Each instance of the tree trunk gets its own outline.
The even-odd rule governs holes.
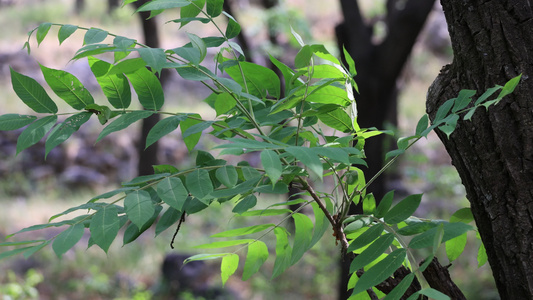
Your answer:
[[[138,151],[139,155],[138,170],[138,175],[146,175],[153,174],[153,165],[157,164],[158,141],[152,144],[152,145],[145,149],[147,135],[152,128],[157,124],[160,119],[159,114],[154,114],[143,120],[139,140]],[[151,12],[139,12],[139,16],[142,23],[143,34],[144,38],[144,44],[153,48],[160,47],[157,19],[155,18],[149,18]],[[163,69],[159,78],[163,87],[167,76],[168,69]],[[141,0],[132,3],[138,8],[149,0]]]
[[[376,127],[383,130],[385,122],[390,116],[391,111],[395,112],[398,94],[397,81],[408,58],[419,34],[434,4],[434,0],[410,0],[406,1],[392,0],[387,0],[387,13],[384,19],[388,32],[384,40],[379,43],[375,43],[373,35],[373,24],[366,23],[359,9],[358,2],[354,0],[340,0],[345,21],[336,27],[336,31],[339,48],[345,47],[355,61],[358,74],[355,78],[360,93],[356,96],[358,111],[358,122],[361,128]],[[366,158],[369,168],[363,170],[368,181],[384,166],[384,135],[370,138],[365,145]],[[341,261],[341,271],[339,299],[347,299],[351,293],[345,290],[349,279],[348,273],[350,261]],[[386,192],[385,178],[382,174],[369,188],[367,192],[372,192],[379,202]],[[360,207],[352,212],[363,212]]]
[[[453,64],[445,66],[428,91],[427,111],[432,120],[439,106],[448,99],[456,97],[460,89],[474,89],[478,91],[477,96],[497,84],[502,84],[521,73],[522,79],[514,93],[486,111],[481,109],[475,113],[471,121],[460,121],[455,131],[448,140],[442,132],[437,133],[448,151],[465,187],[472,211],[487,253],[501,299],[533,299],[533,103],[531,99],[533,92],[533,82],[529,77],[533,75],[533,14],[530,2],[525,0],[493,1],[465,0],[461,1],[441,0],[448,24],[454,55]]]

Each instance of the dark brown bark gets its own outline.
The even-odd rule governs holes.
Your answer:
[[[433,258],[433,259],[426,269],[423,272],[424,277],[425,279],[431,287],[447,295],[452,299],[457,300],[466,300],[466,298],[462,292],[452,280],[448,271],[447,267],[442,266],[439,262],[437,258]]]
[[[366,23],[359,9],[358,2],[354,0],[340,0],[345,22],[336,27],[336,31],[339,47],[345,47],[355,61],[358,74],[355,79],[359,88],[359,93],[356,97],[358,109],[358,123],[363,128],[375,127],[383,129],[390,111],[395,111],[398,92],[396,83],[399,77],[417,38],[434,4],[434,0],[415,0],[401,1],[391,0],[387,1],[387,14],[384,19],[388,32],[384,40],[377,45],[373,40],[373,25]],[[368,181],[384,166],[384,135],[370,138],[366,143],[365,151],[369,168],[363,170]],[[345,289],[349,278],[348,271],[350,263],[341,261],[341,274],[339,299],[347,299],[351,293]],[[386,192],[384,176],[380,176],[369,188],[367,192],[373,192],[378,202]]]
[[[486,111],[481,109],[475,113],[471,121],[461,121],[449,139],[441,132],[437,132],[444,144],[464,184],[474,217],[487,252],[498,290],[502,299],[533,299],[533,103],[531,99],[533,92],[533,83],[530,78],[533,74],[533,14],[530,2],[525,0],[493,1],[465,0],[461,1],[442,0],[451,38],[454,55],[453,63],[444,68],[429,89],[426,109],[433,119],[437,109],[447,99],[455,97],[461,89],[474,89],[478,91],[477,97],[488,88],[501,84],[522,73],[522,79],[514,93]]]

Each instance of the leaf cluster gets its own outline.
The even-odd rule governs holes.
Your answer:
[[[154,226],[156,236],[176,224],[180,226],[185,216],[201,212],[215,202],[233,206],[233,214],[251,218],[259,224],[225,231],[211,237],[224,240],[198,246],[203,249],[238,247],[233,251],[195,255],[187,261],[221,259],[221,276],[223,284],[238,269],[241,258],[239,251],[247,249],[243,270],[243,281],[257,272],[272,253],[275,257],[272,277],[278,276],[301,259],[330,227],[343,250],[356,256],[349,269],[352,275],[348,288],[354,288],[353,297],[370,290],[379,294],[378,286],[402,266],[412,271],[385,299],[399,299],[414,279],[427,265],[418,266],[411,249],[432,248],[429,262],[441,244],[445,242],[447,255],[452,261],[460,255],[466,245],[466,232],[473,229],[469,210],[459,210],[450,222],[419,219],[413,216],[423,195],[411,195],[394,205],[392,191],[378,202],[366,190],[376,177],[367,180],[359,166],[365,166],[365,140],[387,132],[372,128],[360,128],[357,122],[355,64],[347,52],[343,51],[346,65],[329,53],[323,45],[306,44],[297,33],[293,33],[300,46],[292,68],[271,56],[270,60],[282,75],[281,79],[273,70],[246,61],[239,45],[230,40],[239,34],[241,27],[232,16],[222,10],[222,0],[153,0],[141,6],[137,11],[151,11],[151,18],[166,10],[180,8],[180,18],[170,21],[182,27],[195,22],[212,23],[220,36],[201,37],[188,33],[189,43],[172,49],[150,48],[133,39],[113,34],[101,29],[49,23],[42,24],[31,32],[40,45],[52,27],[58,27],[58,39],[60,44],[76,32],[84,33],[83,44],[71,59],[86,59],[107,101],[100,104],[75,76],[67,72],[41,66],[41,71],[51,91],[74,111],[59,113],[56,103],[38,81],[11,69],[12,86],[19,98],[38,115],[7,114],[0,116],[0,130],[13,130],[25,127],[17,142],[17,154],[45,138],[46,154],[68,139],[93,116],[104,126],[96,142],[154,114],[166,115],[148,133],[146,148],[173,131],[180,130],[183,141],[189,151],[196,154],[195,167],[183,170],[169,165],[154,166],[154,175],[136,177],[119,188],[95,197],[87,202],[51,217],[48,223],[22,229],[15,234],[52,227],[67,227],[52,239],[15,242],[3,242],[0,246],[19,248],[0,253],[0,259],[21,253],[26,257],[50,244],[59,258],[79,242],[86,231],[90,233],[88,247],[95,245],[106,252],[123,228],[123,245],[131,243],[142,233]],[[433,129],[438,128],[449,136],[464,112],[463,120],[469,120],[477,107],[494,105],[513,90],[520,80],[518,76],[506,84],[488,90],[470,107],[475,91],[462,90],[458,97],[447,101],[438,111],[434,123],[430,126],[426,115],[419,120],[414,136],[398,139],[398,149],[386,154],[391,159],[378,176],[401,154]],[[208,121],[195,112],[181,113],[164,110],[165,98],[158,76],[163,69],[170,69],[186,80],[202,82],[213,93],[204,100],[215,112],[216,118]],[[299,199],[288,201],[263,209],[254,209],[264,194],[287,194],[290,186],[300,188]],[[196,149],[198,142],[210,134],[222,142],[210,152]],[[313,182],[332,177],[333,187],[315,192]],[[362,202],[364,211],[361,215],[348,215],[349,206]],[[216,68],[211,70],[202,65],[212,49]],[[261,224],[261,216],[281,216],[278,223]],[[272,248],[260,239],[272,232],[277,242]],[[425,289],[418,293],[441,299],[447,299],[435,290]],[[283,223],[290,218],[294,221],[295,230],[291,237]],[[259,156],[260,166],[250,165],[245,156],[254,154]],[[233,154],[242,158],[238,164],[231,164],[224,158]],[[293,211],[278,206],[301,203],[300,209]],[[106,53],[113,53],[112,63],[96,57]],[[143,109],[131,109],[134,94]],[[300,210],[308,205],[312,207],[312,218]],[[494,100],[486,100],[499,89],[501,94]],[[484,263],[484,248],[480,248],[480,264]],[[86,212],[69,220],[68,214]],[[226,28],[219,27],[221,17],[225,19]],[[54,222],[60,216],[67,220]],[[25,46],[30,51],[29,39]]]

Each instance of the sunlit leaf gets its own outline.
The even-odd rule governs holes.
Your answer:
[[[222,257],[221,268],[221,275],[222,283],[224,286],[230,276],[234,274],[238,267],[239,261],[239,256],[235,254],[232,253]]]
[[[242,279],[245,280],[249,279],[251,276],[257,272],[267,259],[269,255],[268,249],[265,243],[261,241],[255,241],[248,246],[248,250],[244,267]]]
[[[312,236],[310,233],[313,229],[313,223],[310,218],[303,214],[299,213],[292,214],[294,220],[295,228],[295,232],[292,252],[291,257],[291,265],[293,265],[300,260],[303,255],[309,248]]]
[[[271,278],[275,278],[284,272],[287,268],[291,266],[291,256],[292,250],[289,244],[287,230],[281,227],[275,227],[274,231],[276,238],[276,248],[275,250],[276,254],[276,258],[273,269],[273,273]]]
[[[215,238],[224,237],[230,237],[246,235],[256,233],[265,230],[274,226],[274,224],[262,224],[258,225],[255,225],[241,228],[233,229],[219,233],[210,236]]]

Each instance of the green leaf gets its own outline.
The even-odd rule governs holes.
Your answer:
[[[487,89],[476,101],[474,105],[475,107],[482,103],[483,102],[491,96],[497,91],[503,88],[502,87],[502,86],[497,85],[497,86]],[[465,118],[466,120],[466,117]]]
[[[330,227],[329,221],[325,215],[316,202],[314,202],[310,204],[312,205],[313,211],[315,218],[315,225],[312,237],[309,246],[309,250],[321,239],[324,234]],[[332,202],[328,199],[324,199],[328,211],[333,211],[333,206]],[[303,199],[297,199],[292,201],[298,201]]]
[[[99,135],[96,141],[97,142],[106,136],[114,132],[122,130],[126,128],[132,124],[140,120],[148,117],[154,113],[153,111],[134,111],[127,113],[123,114],[103,129]]]
[[[202,123],[202,121],[196,119],[201,119],[200,115],[196,114],[191,114],[187,119],[181,122],[181,124],[182,138],[186,130],[194,125]],[[192,151],[198,142],[202,134],[201,132],[197,132],[199,133],[192,134],[187,136],[183,138],[183,140],[186,145],[188,150]]]
[[[150,110],[159,110],[164,103],[164,95],[162,87],[160,82],[158,78],[152,73],[145,68],[141,68],[134,72],[126,74],[130,81],[133,87],[137,94],[139,100],[141,104],[145,109]]]
[[[378,205],[374,214],[376,218],[380,218],[384,217],[391,207],[394,196],[394,192],[393,190],[386,193]]]
[[[188,0],[154,0],[156,1],[151,1],[141,6],[136,12],[162,10],[173,8],[186,7],[184,6],[190,5],[191,2]]]
[[[414,237],[409,243],[409,247],[416,249],[431,247],[438,232],[439,227],[434,227]],[[445,242],[461,235],[472,229],[472,226],[461,222],[454,223],[443,223],[444,235],[443,233],[442,242]]]
[[[298,160],[306,166],[317,175],[322,179],[323,173],[323,166],[318,156],[313,152],[312,148],[300,147],[296,147],[292,146],[286,148],[286,152],[290,153],[292,155]]]
[[[404,277],[400,283],[383,299],[386,300],[392,300],[401,299],[401,298],[404,294],[411,284],[415,276],[414,273],[409,273],[408,275]]]
[[[248,195],[237,203],[233,209],[232,211],[233,213],[242,214],[242,213],[247,211],[252,208],[257,204],[257,200],[256,196],[252,195]]]
[[[0,116],[0,130],[3,131],[15,130],[23,127],[35,121],[38,117],[30,115],[12,114],[6,114]]]
[[[429,123],[429,118],[427,114],[424,114],[420,119],[417,124],[415,132],[416,137],[417,136],[422,136],[422,132],[428,127]]]
[[[222,93],[217,95],[216,96],[214,106],[217,116],[226,113],[232,109],[236,108],[236,100],[228,93]]]
[[[356,75],[357,74],[355,66],[355,63],[353,59],[349,53],[343,45],[343,50],[344,58],[348,64],[349,70],[352,75]]]
[[[239,256],[236,254],[232,253],[222,257],[221,268],[221,276],[223,287],[227,281],[232,274],[234,274],[238,267],[239,261]]]
[[[43,23],[38,26],[36,36],[36,38],[39,46],[48,33],[50,28],[52,24],[47,22],[48,23]]]
[[[269,95],[277,99],[280,97],[280,81],[275,72],[268,68],[255,64],[247,62],[240,62],[240,67],[237,65],[224,69],[229,76],[243,87],[244,87],[244,83],[241,68],[246,80],[246,84],[249,93],[260,98],[265,98]]]
[[[77,27],[79,26],[66,24],[61,26],[58,32],[58,37],[59,43],[60,45],[69,37],[79,28]]]
[[[397,249],[364,273],[359,279],[353,290],[353,294],[351,295],[356,295],[384,281],[390,276],[401,266],[404,261],[406,257],[406,249]]]
[[[473,221],[474,219],[473,215],[470,208],[469,207],[465,207],[458,210],[450,217],[450,222],[458,222],[469,223]]]
[[[65,141],[85,123],[90,119],[92,113],[86,112],[82,112],[69,117],[64,121],[64,122],[57,126],[51,131],[46,140],[45,147],[45,158],[51,150],[57,146]]]
[[[385,158],[385,160],[388,160],[392,158],[400,155],[404,153],[405,153],[405,149],[396,149],[391,151],[390,151],[386,153]]]
[[[228,18],[228,24],[225,33],[225,35],[227,39],[231,39],[237,37],[241,30],[241,28],[239,24],[232,16],[225,12],[222,13]]]
[[[353,273],[371,263],[382,255],[390,246],[394,240],[394,236],[391,232],[383,235],[376,240],[371,244],[363,251],[355,257],[350,266],[350,273]]]
[[[502,89],[502,90],[498,96],[497,99],[501,99],[507,95],[512,93],[520,81],[522,74],[519,75],[513,78],[506,83]]]
[[[186,200],[188,196],[188,192],[180,179],[176,177],[167,177],[159,182],[157,185],[157,193],[160,198],[166,203],[170,206],[179,211],[182,211]]]
[[[138,228],[136,224],[132,223],[130,223],[127,227],[124,232],[123,239],[123,245],[129,244],[130,243],[134,241],[143,233],[149,228],[153,225],[154,222],[157,218],[162,209],[162,206],[155,206],[155,209],[153,214],[149,220],[140,228]]]
[[[281,176],[283,170],[281,162],[278,154],[271,150],[263,150],[261,153],[260,158],[266,173],[270,179],[273,185]]]
[[[375,240],[379,237],[380,237],[383,232],[384,228],[383,224],[377,224],[370,227],[364,232],[355,239],[352,241],[350,245],[346,251],[349,252],[354,251],[367,245]]]
[[[160,73],[163,67],[165,66],[167,57],[164,50],[160,48],[136,48],[136,51],[138,51],[141,57],[151,69],[158,73]]]
[[[149,132],[146,139],[146,144],[145,149],[151,145],[159,140],[159,139],[177,129],[181,121],[185,120],[188,117],[185,115],[181,115],[177,116],[173,116],[165,118],[161,120],[155,125],[152,128]]]
[[[213,18],[217,17],[218,16],[222,13],[224,0],[206,0],[206,11],[209,16]]]
[[[484,244],[481,241],[478,251],[477,258],[478,264],[478,268],[484,265],[488,260],[488,258]]]
[[[313,223],[310,218],[303,214],[299,213],[294,213],[292,216],[294,220],[295,226],[295,233],[292,252],[291,257],[291,265],[293,265],[300,260],[303,255],[309,248],[312,236],[310,233],[313,229]]]
[[[183,18],[193,18],[197,16],[202,10],[205,4],[205,0],[190,0],[191,4],[181,8],[180,11],[180,17]],[[189,22],[182,22],[180,28],[186,25]]]
[[[131,102],[131,91],[129,83],[126,77],[122,74],[108,74],[113,65],[107,62],[97,59],[93,57],[89,57],[88,59],[91,70],[95,76],[98,83],[102,89],[103,93],[107,97],[109,102],[114,108],[121,109],[128,108]]]
[[[256,233],[267,229],[276,226],[273,224],[259,224],[261,225],[256,225],[240,228],[234,229],[211,235],[211,237],[219,238],[220,237],[230,237],[246,235]]]
[[[155,230],[155,236],[157,236],[161,233],[180,220],[181,216],[182,216],[182,212],[175,209],[171,207],[169,207],[163,214],[157,223]]]
[[[374,213],[376,209],[376,203],[374,195],[371,193],[365,196],[363,200],[363,213],[367,215],[369,215],[374,214]]]
[[[451,262],[458,258],[462,253],[464,250],[466,246],[467,240],[467,235],[465,232],[464,234],[449,240],[445,242],[446,253],[449,260]]]
[[[408,299],[408,300],[412,300],[419,299],[420,295],[424,295],[430,298],[430,299],[439,300],[450,300],[450,297],[442,293],[437,290],[430,288],[425,288],[411,295]]]
[[[246,280],[250,278],[254,274],[257,272],[267,259],[269,255],[268,249],[265,243],[257,240],[249,245],[247,255],[243,272],[242,280]]]
[[[65,71],[48,68],[42,65],[40,65],[43,74],[46,81],[56,95],[64,100],[73,108],[79,110],[83,109],[88,105],[93,104],[94,100],[91,94],[75,76]]]
[[[443,222],[439,221],[434,221],[430,222],[426,221],[418,221],[414,222],[408,222],[408,225],[399,229],[397,233],[402,235],[407,236],[418,234],[426,231],[437,226],[441,223]]]
[[[91,238],[95,244],[99,246],[103,250],[107,253],[109,247],[115,238],[118,233],[120,226],[120,220],[117,214],[117,210],[115,206],[109,206],[101,209],[97,211],[91,220],[90,226]]]
[[[449,115],[448,114],[454,104],[455,99],[449,99],[440,106],[436,114],[434,121],[434,123],[436,123],[441,120],[442,120]]]
[[[128,194],[124,200],[124,206],[127,217],[140,229],[153,215],[155,210],[154,205],[148,192],[144,190],[138,190]]]
[[[0,260],[22,253],[28,250],[29,249],[33,248],[33,246],[29,246],[31,247],[26,247],[14,249],[9,251],[7,251],[0,253]]]
[[[94,44],[101,42],[108,36],[108,32],[101,29],[95,28],[90,28],[86,33],[84,37],[84,40],[83,45]]]
[[[197,169],[190,173],[186,177],[186,184],[187,188],[191,194],[201,200],[212,192],[213,192],[213,185],[209,175],[208,171],[201,169]]]
[[[275,227],[274,230],[277,242],[276,243],[276,258],[273,269],[272,279],[278,276],[284,272],[287,268],[291,266],[291,254],[292,250],[289,244],[287,233],[286,229],[281,227]]]
[[[187,33],[193,47],[194,48],[199,52],[199,62],[203,61],[207,54],[207,47],[203,40],[199,37],[196,35],[191,33]],[[204,1],[206,0],[202,0],[200,1]]]
[[[411,216],[416,210],[420,204],[422,196],[422,194],[412,195],[408,196],[401,201],[393,207],[385,214],[384,219],[386,223],[391,224],[396,224],[406,219]]]
[[[86,57],[91,56],[97,55],[109,52],[113,52],[116,51],[116,47],[112,45],[106,44],[90,44],[79,49],[76,53],[72,60],[75,60]]]
[[[52,127],[56,123],[57,119],[57,115],[51,115],[38,120],[29,125],[20,135],[17,141],[16,153],[18,154],[23,150],[39,142]]]
[[[239,240],[219,241],[206,244],[199,245],[194,247],[195,248],[204,249],[208,249],[221,248],[230,247],[238,245],[247,244],[251,243],[255,241],[254,239],[239,239]]]
[[[133,186],[138,187],[147,184],[147,183],[162,179],[168,176],[170,174],[163,174],[160,173],[156,174],[139,176],[127,182],[122,183],[123,186]]]
[[[298,69],[305,68],[309,66],[313,53],[310,46],[308,45],[304,45],[298,52],[294,59],[295,67]]]
[[[217,180],[218,180],[227,187],[230,188],[234,187],[237,183],[238,179],[238,174],[234,166],[228,165],[222,167],[217,169],[215,173]]]
[[[455,99],[454,104],[452,109],[452,113],[455,113],[464,108],[468,106],[472,101],[471,97],[475,95],[476,91],[477,90],[472,90],[464,89],[459,92],[459,96]]]
[[[351,117],[341,108],[340,108],[317,115],[320,121],[332,128],[340,131],[345,133],[353,131],[352,121]]]
[[[53,101],[48,95],[42,86],[34,79],[27,76],[21,74],[10,68],[12,84],[13,88],[15,92],[18,96],[27,106],[33,110],[38,113],[48,113],[53,114],[57,113],[58,109],[56,105]]]
[[[59,258],[66,252],[74,246],[82,237],[84,233],[84,225],[80,223],[73,225],[58,235],[55,239],[52,245],[53,250]]]
[[[334,104],[336,105],[345,106],[350,103],[345,90],[330,84],[328,82],[323,86],[309,87],[310,92],[305,100],[308,102],[313,103]]]

